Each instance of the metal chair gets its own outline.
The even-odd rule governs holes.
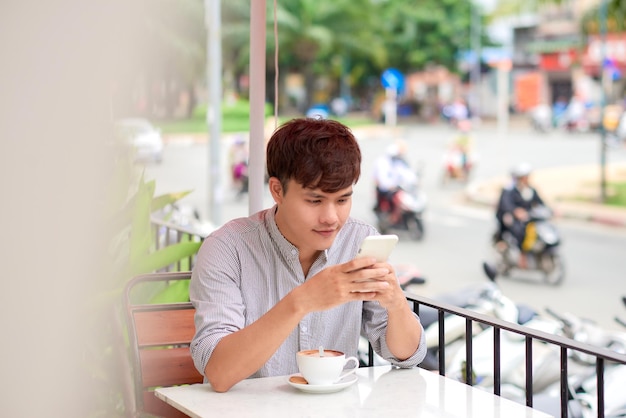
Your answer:
[[[137,276],[130,280],[125,287],[123,298],[129,336],[135,392],[135,404],[133,413],[137,416],[145,413],[165,417],[186,417],[182,413],[156,397],[153,392],[155,387],[159,387],[199,383],[203,382],[203,377],[195,368],[190,353],[189,346],[195,332],[194,319],[195,310],[191,302],[161,303],[150,303],[140,298],[147,299],[145,292],[177,281],[190,279],[192,272],[169,272],[167,273],[153,273]]]

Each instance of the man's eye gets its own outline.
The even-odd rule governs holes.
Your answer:
[[[317,204],[321,203],[321,200],[308,200],[308,203],[313,204]]]

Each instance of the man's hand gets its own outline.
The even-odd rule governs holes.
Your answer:
[[[385,263],[376,264],[375,258],[364,257],[352,260],[343,264],[334,265],[319,272],[293,291],[298,299],[300,306],[308,312],[326,310],[347,302],[358,300],[379,300],[380,295],[388,295],[392,284],[395,279],[395,275],[390,265]],[[393,285],[399,288],[396,281]]]
[[[527,221],[529,218],[528,212],[524,208],[520,207],[514,209],[513,213],[516,219],[520,220],[521,221]]]
[[[386,270],[389,272],[383,276],[377,278],[376,280],[381,283],[385,283],[388,285],[382,289],[377,291],[371,300],[377,300],[381,306],[388,310],[398,309],[406,305],[406,298],[397,278],[395,271],[391,265],[387,263],[378,263],[368,267],[371,269],[381,269]]]

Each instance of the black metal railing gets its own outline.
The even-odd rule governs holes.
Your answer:
[[[153,245],[156,250],[185,241],[202,242],[205,237],[199,234],[195,229],[184,227],[155,217],[151,217],[151,224],[153,231]],[[195,263],[196,254],[182,259],[159,270],[160,272],[183,271],[188,271],[192,270]]]
[[[525,340],[525,384],[526,406],[533,407],[533,357],[532,344],[534,339],[559,348],[560,356],[560,404],[562,417],[568,417],[568,403],[570,395],[568,377],[568,360],[570,352],[575,352],[594,357],[596,361],[596,371],[597,405],[598,417],[604,417],[605,406],[604,401],[604,372],[606,363],[614,363],[626,365],[626,355],[604,348],[594,346],[561,336],[552,334],[502,320],[497,318],[417,295],[409,292],[405,292],[407,299],[412,302],[414,311],[419,315],[419,306],[425,306],[438,310],[439,357],[439,374],[446,375],[445,338],[445,316],[450,314],[465,318],[466,322],[465,343],[465,361],[464,380],[469,386],[474,384],[472,365],[473,361],[473,325],[476,323],[493,328],[493,357],[494,394],[501,396],[501,350],[500,337],[502,331],[508,331],[523,336]],[[370,364],[373,364],[373,353],[370,353]]]

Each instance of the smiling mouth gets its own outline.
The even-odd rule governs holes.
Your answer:
[[[328,236],[332,235],[337,231],[335,230],[316,230],[315,232],[323,236]]]

